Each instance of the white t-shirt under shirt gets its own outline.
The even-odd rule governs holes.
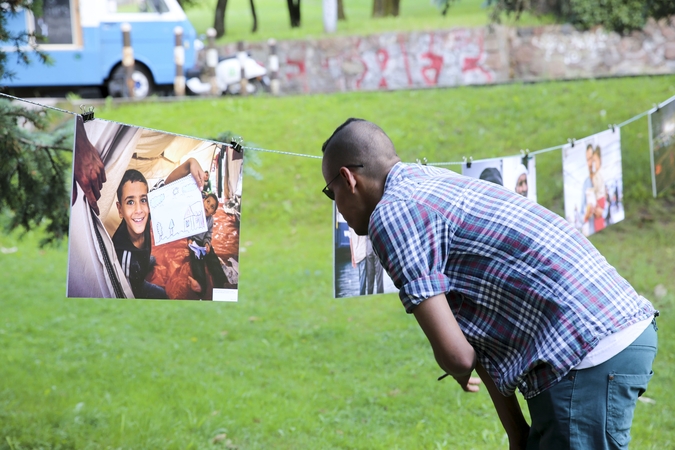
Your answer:
[[[572,369],[576,370],[586,369],[597,366],[605,362],[622,351],[635,341],[653,321],[653,317],[649,317],[626,328],[615,333],[609,335],[601,339],[596,347],[591,352],[587,354],[581,362]]]

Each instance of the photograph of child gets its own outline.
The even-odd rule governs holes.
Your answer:
[[[237,301],[239,233],[242,164],[237,162],[235,171],[227,167],[234,160],[242,160],[231,155],[235,150],[226,145],[98,120],[77,125],[74,155],[74,186],[70,228],[71,236],[83,237],[69,240],[68,297],[218,300]],[[152,226],[153,205],[147,200],[150,192],[169,186],[190,176],[202,194],[204,231],[189,237],[160,240]],[[235,191],[224,188],[206,192],[209,186],[238,186]],[[92,173],[92,166],[100,173],[92,184],[92,176],[80,176]],[[163,206],[162,217],[172,208],[169,204]]]
[[[476,178],[491,182],[499,185],[504,186],[502,171],[502,159],[491,159],[489,160],[479,161],[473,162],[469,168],[469,164],[464,164],[462,167],[462,174],[469,177]]]
[[[536,177],[536,171],[535,158],[531,157],[527,159],[527,168],[523,163],[523,157],[519,156],[507,157],[502,159],[502,171],[504,186],[507,188],[536,202],[537,200]]]
[[[563,170],[565,217],[587,237],[607,227],[624,219],[620,129],[616,128],[589,137],[563,147]]]
[[[377,256],[374,252],[368,236],[358,236],[347,224],[334,205],[333,207],[334,227],[334,298],[341,298],[398,292],[391,279],[383,269]]]
[[[658,109],[649,115],[650,140],[650,144],[652,163],[652,177],[653,195],[655,196],[659,193],[664,191],[675,184],[675,102],[674,97],[659,105]]]

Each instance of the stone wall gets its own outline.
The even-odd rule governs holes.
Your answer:
[[[650,21],[643,31],[624,36],[598,29],[586,32],[578,32],[568,25],[527,28],[510,28],[499,26],[479,28],[463,28],[425,32],[388,33],[363,37],[340,37],[315,40],[278,42],[281,88],[283,93],[289,94],[402,89],[502,83],[512,81],[530,81],[671,73],[675,72],[675,22]],[[266,43],[255,43],[247,46],[253,57],[265,64],[268,59],[268,49]],[[218,49],[223,55],[236,53],[235,43]]]

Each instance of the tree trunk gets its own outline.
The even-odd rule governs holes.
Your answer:
[[[372,17],[376,18],[377,17],[395,16],[396,18],[399,14],[400,6],[400,0],[373,0]]]
[[[257,31],[258,25],[257,16],[254,3],[254,0],[250,0],[251,11],[252,13],[253,18],[252,33],[256,33]]]
[[[289,11],[291,26],[293,28],[300,27],[301,18],[300,11],[300,0],[287,0],[288,7]]]
[[[337,4],[338,6],[338,20],[341,21],[345,21],[347,20],[344,12],[343,4],[343,0],[338,0]]]
[[[214,28],[216,31],[216,39],[226,34],[225,24],[225,18],[226,8],[228,0],[218,0],[216,5],[214,23]]]

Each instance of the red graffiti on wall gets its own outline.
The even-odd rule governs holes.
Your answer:
[[[403,34],[399,34],[398,37],[399,44],[402,56],[403,56],[404,65],[406,73],[408,86],[412,86],[413,82],[410,69],[410,65],[406,48],[405,44],[405,37]]]
[[[433,52],[434,34],[430,34],[429,48],[428,51],[422,54],[421,58],[429,60],[429,64],[421,68],[421,74],[427,85],[434,86],[438,84],[438,81],[443,64],[443,57]],[[429,72],[433,72],[433,74],[430,78]]]
[[[481,72],[485,77],[488,83],[492,81],[492,74],[481,65],[481,61],[484,56],[484,43],[483,36],[479,34],[478,38],[478,51],[476,56],[464,56],[462,66],[462,74],[467,74],[468,72],[477,71]]]
[[[386,89],[388,87],[387,82],[384,76],[384,71],[386,68],[389,59],[389,55],[387,50],[381,48],[377,50],[376,55],[380,66],[381,78],[378,87]]]
[[[293,66],[297,68],[295,71],[286,71],[286,77],[288,81],[297,78],[301,79],[303,85],[303,89],[305,92],[309,92],[309,88],[307,84],[306,73],[306,68],[304,60],[297,59],[293,59],[286,57],[286,66]]]

